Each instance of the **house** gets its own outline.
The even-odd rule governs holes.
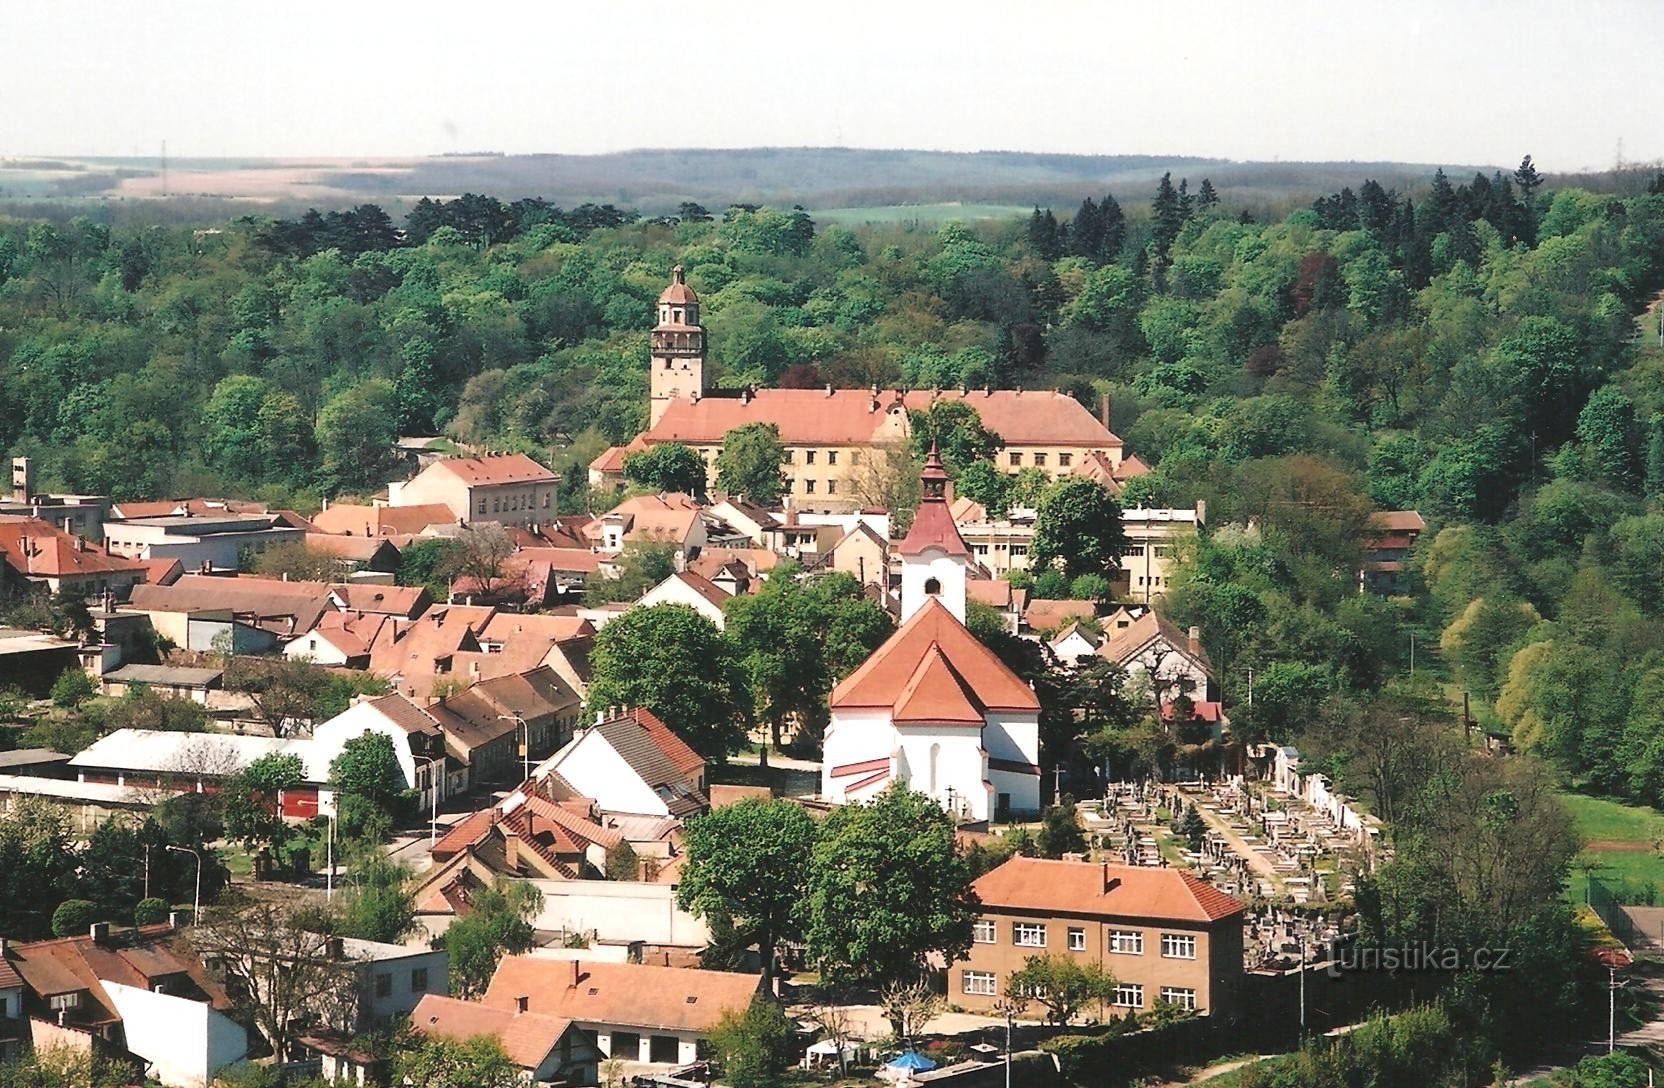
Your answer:
[[[704,507],[689,495],[673,492],[654,495],[642,495],[627,499],[600,517],[591,530],[598,535],[597,545],[602,552],[617,554],[628,543],[651,542],[672,544],[686,556],[695,555],[706,542]]]
[[[368,669],[371,661],[371,648],[384,626],[391,622],[390,617],[381,614],[350,612],[326,612],[309,632],[285,643],[282,652],[288,659],[308,661],[321,665]]]
[[[981,504],[962,496],[951,501],[950,512],[961,534],[977,562],[987,569],[995,579],[1001,579],[1012,570],[1028,570],[1029,555],[1033,545],[1035,512],[1032,508],[1016,507],[992,514]]]
[[[1378,511],[1370,515],[1369,527],[1373,535],[1367,544],[1367,557],[1360,577],[1362,588],[1377,594],[1402,594],[1408,592],[1407,561],[1425,527],[1425,521],[1417,511]]]
[[[186,699],[205,705],[208,701],[208,692],[222,687],[223,671],[218,669],[139,664],[126,664],[102,677],[102,688],[105,695],[119,696],[138,689],[150,690],[165,696]]]
[[[1034,813],[1040,808],[1039,703],[1033,691],[965,627],[966,585],[973,560],[950,515],[945,496],[947,474],[933,451],[923,471],[924,496],[907,537],[896,547],[901,561],[901,626],[861,666],[835,686],[829,698],[830,724],[825,734],[820,796],[834,803],[865,802],[894,780],[931,797],[955,815],[981,822],[1010,813]]]
[[[230,1015],[233,1002],[170,926],[154,926],[116,936],[107,923],[96,923],[88,935],[18,944],[0,943],[0,993],[19,994],[29,1036],[36,1048],[59,1046],[82,1052],[128,1052],[142,1061],[147,1077],[171,1088],[202,1088],[223,1068],[243,1059],[247,1052],[247,1033]]]
[[[65,592],[82,597],[94,597],[109,593],[123,600],[133,587],[146,579],[148,571],[144,565],[124,557],[112,555],[81,538],[36,518],[0,514],[0,564],[13,579],[29,585],[42,587],[54,594]]]
[[[447,504],[440,502],[428,504],[380,505],[369,506],[343,503],[329,503],[310,520],[319,533],[361,537],[420,536],[426,534],[431,528],[456,525],[458,518]]]
[[[863,585],[874,584],[887,587],[889,575],[889,541],[863,521],[836,537],[829,546],[806,567],[816,572],[834,571],[849,574]]]
[[[581,796],[592,798],[601,812],[684,818],[709,809],[704,760],[647,709],[633,707],[582,732],[534,770],[532,778],[540,782],[557,775]]]
[[[526,526],[548,521],[555,516],[556,475],[523,453],[444,458],[423,469],[411,480],[389,484],[388,500],[391,507],[444,505],[458,523],[497,522],[507,525]]]
[[[369,538],[308,532],[303,539],[306,552],[335,560],[341,570],[350,575],[363,572],[385,575],[389,583],[400,568],[401,549],[389,538]]]
[[[319,787],[328,783],[328,753],[319,761],[319,750],[310,739],[270,737],[210,732],[199,733],[123,728],[105,735],[68,761],[79,782],[162,793],[213,792],[230,777],[262,756],[292,753],[302,760],[304,780],[299,786],[278,793],[278,812],[290,819],[309,819],[317,815]]]
[[[766,534],[777,525],[777,517],[768,510],[739,496],[716,497],[706,511],[711,518],[729,527],[733,535],[753,546],[761,547],[766,545]],[[748,544],[735,542],[742,547]]]
[[[594,1038],[599,1052],[606,1057],[663,1065],[688,1064],[700,1058],[713,1030],[725,1013],[742,1013],[762,990],[760,975],[620,963],[547,959],[511,954],[501,961],[481,1002],[486,1007],[515,1012],[528,1012],[569,1019]]]
[[[45,697],[58,677],[66,670],[80,668],[80,649],[77,643],[46,632],[0,626],[0,688],[15,687],[29,694]]]
[[[342,712],[314,727],[312,739],[313,760],[326,768],[348,743],[368,733],[378,733],[389,737],[407,786],[417,792],[419,811],[430,812],[436,803],[468,789],[468,765],[448,752],[441,718],[400,695],[395,694],[357,700]]]
[[[1076,620],[1047,638],[1047,644],[1056,659],[1067,664],[1076,664],[1081,659],[1095,655],[1102,641],[1101,636]]]
[[[110,502],[107,496],[62,494],[41,494],[36,492],[32,459],[26,456],[15,456],[11,463],[11,490],[9,495],[0,494],[0,515],[8,515],[43,521],[63,532],[93,541],[102,541],[102,525],[110,510]]]
[[[339,612],[391,616],[411,621],[423,614],[432,603],[426,588],[373,584],[338,584],[330,586],[328,596],[329,604]]]
[[[1055,633],[1070,625],[1095,618],[1096,607],[1093,601],[1061,599],[1029,598],[1022,615],[1022,625],[1025,630],[1043,636]]]
[[[442,949],[433,949],[424,945],[405,945],[337,937],[329,939],[328,954],[353,966],[358,1022],[354,1025],[344,1025],[362,1030],[383,1027],[410,1015],[428,996],[448,994],[448,954]]]
[[[388,680],[395,690],[412,697],[427,698],[441,685],[450,686],[467,682],[454,674],[457,654],[482,650],[477,635],[494,613],[495,609],[466,606],[444,605],[430,608],[416,622],[384,624],[370,646],[370,671]]]
[[[138,518],[105,524],[105,549],[112,554],[134,559],[178,558],[187,569],[238,570],[246,554],[259,554],[275,546],[305,542],[306,530],[287,523],[280,514],[225,514],[213,515],[188,514]]]
[[[967,601],[983,604],[997,611],[1010,634],[1018,634],[1022,618],[1028,603],[1028,590],[1016,587],[1003,578],[969,578],[966,585]]]
[[[455,824],[431,848],[432,859],[442,867],[465,854],[484,863],[495,875],[564,880],[592,877],[605,871],[608,853],[626,841],[619,831],[604,826],[593,817],[592,804],[585,799],[555,801],[540,791],[521,789],[515,790],[500,803],[474,813]],[[424,888],[443,881],[424,880]]]
[[[1194,626],[1185,633],[1150,608],[1135,617],[1125,608],[1102,620],[1103,640],[1097,651],[1101,657],[1124,668],[1130,676],[1142,674],[1149,680],[1153,696],[1182,693],[1204,700],[1216,698],[1212,664],[1200,642],[1200,630]]]
[[[1008,977],[1032,956],[1059,954],[1104,967],[1118,983],[1108,1009],[1081,1011],[1100,1017],[1147,1011],[1162,1003],[1225,1019],[1238,1013],[1243,965],[1243,927],[1246,905],[1182,869],[1014,857],[973,882],[980,904],[968,955],[951,965],[948,1000],[975,1011],[992,1012]]]
[[[1187,541],[1192,541],[1205,524],[1206,502],[1199,500],[1193,509],[1131,508],[1123,510],[1121,519],[1126,541],[1121,553],[1120,568],[1114,579],[1114,588],[1119,596],[1149,603],[1154,597],[1165,593],[1171,587],[1171,570]]]
[[[258,653],[312,630],[330,608],[328,583],[257,577],[223,577],[188,573],[169,585],[138,585],[132,591],[124,611],[146,613],[156,633],[183,649],[219,652],[230,639],[229,649],[238,653]]]
[[[484,1036],[494,1039],[510,1062],[519,1068],[529,1084],[557,1082],[576,1085],[595,1085],[598,1081],[599,1053],[588,1035],[569,1018],[496,1007],[447,997],[425,996],[411,1017],[411,1027],[418,1033],[461,1042]]]
[[[702,576],[688,571],[674,573],[645,593],[637,603],[641,608],[664,604],[682,605],[692,609],[708,620],[720,630],[725,627],[724,605],[733,595]]]
[[[1107,429],[1107,404],[1099,417],[1063,392],[1010,390],[956,391],[853,389],[763,389],[711,395],[705,380],[705,331],[699,323],[700,303],[678,268],[657,306],[658,325],[649,333],[649,427],[626,446],[608,449],[589,465],[591,484],[604,487],[622,484],[622,462],[628,452],[671,441],[699,452],[715,485],[715,459],[728,432],[755,422],[777,426],[787,457],[782,467],[790,494],[804,509],[847,511],[865,506],[862,495],[876,465],[881,467],[889,450],[902,448],[910,437],[909,411],[925,411],[934,400],[963,400],[975,406],[985,426],[1005,440],[996,464],[1008,473],[1035,466],[1053,477],[1066,474],[1089,455],[1099,454],[1113,466],[1123,460],[1123,442]]]

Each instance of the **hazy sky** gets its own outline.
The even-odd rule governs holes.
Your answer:
[[[1628,162],[1664,159],[1664,6],[1657,0],[1436,0],[1101,3],[1019,0],[1003,3],[845,0],[841,4],[480,0],[464,3],[264,0],[0,0],[0,154],[155,154],[164,138],[172,155],[392,156],[456,151],[591,152],[640,147],[816,145],[1207,155],[1243,159],[1341,159],[1513,164],[1527,150],[1547,169],[1605,168],[1619,151]]]

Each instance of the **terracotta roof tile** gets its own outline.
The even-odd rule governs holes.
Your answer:
[[[556,482],[554,473],[523,453],[514,453],[476,457],[452,457],[435,462],[428,470],[440,469],[471,485],[496,485],[531,482]]]
[[[453,525],[457,520],[455,514],[445,504],[418,504],[406,506],[371,506],[337,503],[320,512],[310,520],[321,533],[378,537],[393,535],[418,535],[433,525]]]
[[[1031,599],[1024,610],[1023,623],[1034,631],[1044,631],[1056,629],[1065,624],[1094,616],[1096,611],[1094,602],[1073,600]]]
[[[761,988],[758,975],[643,965],[550,960],[512,954],[502,959],[482,1000],[486,1006],[515,1010],[518,997],[526,997],[529,1011],[592,1024],[617,1025],[647,1029],[708,1033],[726,1011],[743,1011]]]
[[[895,704],[891,719],[897,723],[940,723],[982,726],[984,722],[984,710],[978,703],[974,694],[957,675],[939,647],[933,644],[930,650],[921,660]]]
[[[571,1026],[571,1019],[534,1012],[519,1013],[512,1008],[500,1008],[430,993],[423,995],[410,1017],[411,1027],[421,1033],[463,1042],[481,1036],[495,1038],[510,1061],[523,1069],[534,1070],[543,1064]]]
[[[1072,861],[1056,861],[1018,856],[1012,858],[975,881],[973,888],[984,907],[1090,916],[1212,923],[1246,912],[1245,904],[1182,870],[1173,868],[1139,867]]]
[[[996,655],[973,636],[939,601],[929,600],[853,673],[836,685],[829,700],[832,708],[893,708],[924,658],[934,650],[939,650],[980,704],[992,710],[1038,711],[1039,705],[1034,693]]]

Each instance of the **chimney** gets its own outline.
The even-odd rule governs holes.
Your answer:
[[[515,998],[516,1012],[522,1014],[529,1012],[529,997],[526,995],[520,995]]]
[[[1109,393],[1103,393],[1100,398],[1099,413],[1101,423],[1106,430],[1110,429],[1111,411],[1111,398]]]
[[[108,945],[110,936],[110,924],[106,922],[93,922],[89,928],[89,934],[92,941],[99,945]]]
[[[1121,884],[1120,877],[1110,877],[1110,864],[1107,860],[1102,863],[1103,883],[1103,890],[1105,894],[1113,890]]]
[[[827,382],[825,389],[826,394],[829,398],[834,395],[834,388],[831,382]]]
[[[575,958],[571,961],[572,973],[571,985],[575,988],[579,985],[584,977],[581,966],[581,962]]]
[[[1202,525],[1206,523],[1207,509],[1207,503],[1205,499],[1198,499],[1195,505],[1195,514],[1198,525]]]
[[[33,467],[31,459],[25,456],[12,458],[12,472],[11,479],[13,500],[22,503],[27,503],[33,490]]]
[[[325,957],[332,961],[338,961],[344,958],[344,946],[342,938],[338,936],[331,936],[326,938],[325,945]]]
[[[3,937],[0,937],[0,961],[4,961],[6,959],[9,949],[7,939]]]
[[[504,855],[505,867],[512,872],[518,872],[519,866],[519,842],[518,837],[512,834],[506,834],[504,838]]]
[[[1200,649],[1200,631],[1198,626],[1190,626],[1188,634],[1188,649],[1191,655],[1195,655],[1199,653]]]

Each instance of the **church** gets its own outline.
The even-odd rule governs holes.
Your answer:
[[[962,819],[976,821],[1031,815],[1040,810],[1039,703],[1033,691],[965,627],[966,583],[974,561],[949,512],[946,496],[948,477],[933,449],[922,474],[924,496],[907,537],[897,546],[901,567],[901,626],[863,664],[835,687],[829,699],[830,724],[825,734],[820,796],[836,803],[867,801],[894,781],[925,794]]]
[[[708,391],[706,341],[697,293],[687,284],[684,269],[678,265],[659,299],[649,347],[649,427],[626,445],[608,448],[589,465],[589,483],[603,488],[620,485],[625,457],[652,445],[673,442],[693,448],[705,460],[711,485],[715,486],[715,460],[727,432],[756,422],[777,426],[787,456],[782,468],[795,509],[847,513],[872,503],[866,490],[887,449],[900,447],[909,437],[909,410],[927,410],[934,400],[964,400],[976,409],[984,425],[1004,441],[995,463],[1006,473],[1033,466],[1053,477],[1095,471],[1118,480],[1122,465],[1142,470],[1136,459],[1126,457],[1122,441],[1109,430],[1107,403],[1095,415],[1066,393],[1050,390],[991,390],[773,389]]]

